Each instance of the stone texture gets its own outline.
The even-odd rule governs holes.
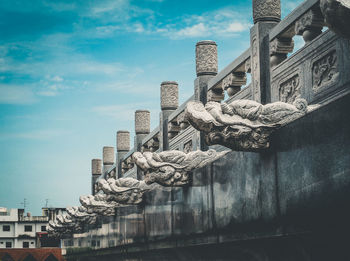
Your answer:
[[[92,159],[91,166],[91,171],[92,175],[101,175],[102,173],[102,160],[100,159]]]
[[[139,110],[135,111],[135,130],[136,134],[148,134],[150,131],[150,112],[147,110]]]
[[[130,149],[130,132],[128,131],[118,131],[117,134],[117,151],[129,151]]]
[[[178,105],[178,83],[174,81],[166,81],[161,83],[161,89],[160,87],[161,95],[161,109],[164,110],[173,110],[177,109]]]
[[[324,24],[322,15],[319,9],[315,8],[309,10],[296,21],[295,26],[295,33],[298,35],[302,35],[305,42],[305,43],[309,43],[319,35],[322,33],[322,29]]]
[[[171,151],[165,151],[157,153],[147,152],[142,153],[138,152],[133,153],[132,157],[134,162],[144,171],[146,184],[157,183],[164,186],[182,186],[189,185],[191,181],[191,171],[197,168],[200,168],[208,164],[225,155],[228,152],[217,152],[214,150],[209,150],[205,152],[199,150],[187,153],[180,151],[173,150]]]
[[[307,111],[309,111],[313,108],[307,106],[307,102],[303,99],[296,99],[293,104],[279,102],[263,105],[254,101],[246,100],[236,100],[226,103],[209,102],[204,106],[201,102],[192,101],[188,103],[185,111],[186,117],[192,126],[198,130],[203,131],[208,145],[220,144],[234,150],[251,151],[258,151],[269,147],[269,141],[271,133],[282,126],[287,124],[305,115]]]
[[[280,21],[281,17],[281,11],[280,0],[253,0],[253,17],[254,23],[256,23],[260,21]]]
[[[350,32],[349,28],[350,20],[350,2],[347,0],[320,0],[320,6],[322,13],[324,17],[324,20],[327,26],[336,33],[345,38],[350,39]]]
[[[104,146],[103,149],[103,164],[106,165],[113,165],[114,163],[115,158],[114,151],[114,147],[106,146]]]
[[[205,40],[207,41],[201,41],[196,44],[196,70],[197,76],[204,75],[216,75],[218,71],[217,44],[213,41]]]

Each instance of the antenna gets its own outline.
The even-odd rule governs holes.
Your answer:
[[[26,207],[30,204],[28,203],[26,198],[24,198],[23,202],[19,203],[22,205],[23,205],[24,211],[25,212]]]
[[[47,209],[48,205],[49,199],[45,199],[45,206]]]

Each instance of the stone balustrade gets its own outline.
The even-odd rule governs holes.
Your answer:
[[[124,247],[131,251],[139,251],[128,247],[132,244],[140,246],[140,251],[149,251],[152,247],[160,249],[163,243],[168,249],[176,245],[191,246],[189,242],[180,239],[189,235],[195,245],[205,242],[209,245],[237,240],[276,236],[285,229],[295,230],[286,224],[283,218],[293,211],[307,212],[302,204],[312,207],[315,202],[319,205],[328,200],[320,191],[324,191],[323,183],[332,185],[327,187],[332,193],[341,195],[349,182],[340,182],[338,175],[343,176],[348,169],[348,146],[339,148],[339,144],[347,144],[349,124],[343,124],[350,88],[350,43],[344,30],[333,29],[342,21],[332,23],[325,1],[313,0],[306,0],[280,22],[280,1],[253,0],[253,15],[254,25],[251,30],[250,47],[222,70],[218,71],[218,52],[221,48],[213,41],[200,41],[195,45],[196,63],[196,76],[193,96],[179,105],[178,83],[173,81],[162,82],[160,86],[160,124],[151,131],[149,110],[137,110],[135,114],[135,132],[134,147],[130,149],[130,133],[126,131],[117,131],[117,158],[114,164],[114,150],[111,146],[103,150],[103,171],[100,160],[92,160],[93,194],[97,192],[94,186],[99,179],[111,177],[144,179],[144,173],[133,161],[134,152],[146,153],[172,150],[188,153],[192,151],[214,149],[219,152],[226,148],[218,145],[208,146],[204,134],[193,127],[185,116],[186,105],[191,101],[205,103],[210,102],[218,106],[240,100],[253,100],[264,105],[279,101],[292,104],[297,100],[304,99],[310,104],[317,103],[327,107],[290,122],[275,135],[271,142],[271,148],[258,153],[232,151],[222,159],[194,172],[189,188],[164,188],[157,185],[145,194],[143,205],[116,207],[114,217],[99,217],[97,223],[89,226],[86,232],[72,235],[74,244],[91,248]],[[305,44],[297,50],[296,36],[302,36]],[[331,128],[336,135],[326,135],[321,129]],[[323,222],[331,217],[320,208],[314,213],[327,215]],[[258,225],[250,231],[249,226],[253,223]],[[332,30],[324,30],[327,22]],[[309,184],[320,189],[308,189]],[[331,196],[333,203],[339,196]],[[323,174],[325,167],[331,171]],[[336,186],[343,188],[337,193]],[[340,123],[341,128],[333,127]]]

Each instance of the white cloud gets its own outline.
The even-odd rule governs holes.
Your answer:
[[[37,100],[31,88],[27,86],[10,85],[4,84],[0,84],[0,104],[23,104],[21,105],[35,103]]]
[[[209,33],[207,28],[206,27],[203,23],[201,23],[181,29],[176,32],[174,32],[174,35],[180,37],[193,37],[204,36],[208,34]]]

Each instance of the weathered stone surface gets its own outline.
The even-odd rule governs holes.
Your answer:
[[[269,138],[271,133],[278,128],[289,123],[298,118],[303,116],[311,107],[308,108],[306,101],[302,99],[298,99],[293,104],[278,102],[265,105],[249,100],[239,100],[231,101],[229,104],[225,103],[209,102],[204,106],[201,102],[192,101],[187,104],[185,113],[188,120],[192,126],[206,134],[206,141],[208,145],[219,144],[235,150],[256,151],[269,147]]]
[[[161,109],[164,110],[175,110],[178,106],[178,83],[174,81],[166,81],[161,83],[161,89],[160,87],[161,95]]]
[[[217,44],[213,41],[205,40],[207,41],[201,41],[196,44],[196,70],[197,76],[204,75],[216,75],[218,71]]]
[[[114,151],[114,147],[106,146],[104,147],[103,148],[103,164],[106,165],[113,165],[114,163],[114,157],[115,159]]]
[[[117,151],[129,151],[130,149],[130,132],[128,131],[124,131],[122,130],[117,132]]]
[[[295,26],[295,33],[298,35],[302,35],[305,42],[305,43],[309,43],[319,35],[322,33],[322,29],[324,24],[322,15],[319,9],[311,9],[304,14],[300,19],[296,21]]]
[[[336,33],[343,37],[350,39],[350,31],[349,27],[350,21],[350,0],[320,0],[320,6],[322,13],[324,17],[324,20],[327,26]]]
[[[136,134],[148,134],[150,131],[150,112],[147,110],[139,110],[135,111],[135,130]]]
[[[136,179],[130,178],[123,178],[117,179],[111,178],[107,180],[101,178],[98,182],[98,190],[102,190],[107,196],[105,201],[111,201],[116,202],[120,204],[138,204],[142,202],[142,197],[144,193],[149,190],[149,188],[144,181],[140,181]]]
[[[281,11],[280,0],[253,0],[253,15],[254,23],[256,23],[260,21],[280,21],[281,17]]]
[[[102,173],[102,160],[100,159],[92,159],[91,166],[91,171],[92,175],[101,175]]]
[[[317,92],[325,87],[333,84],[337,82],[339,78],[338,60],[338,56],[336,52],[337,51],[333,49],[325,55],[319,59],[314,62],[312,66],[313,81],[312,88],[314,92]]]
[[[213,150],[203,152],[201,151],[194,151],[186,154],[186,153],[179,151],[165,151],[157,153],[146,152],[144,153],[137,152],[133,153],[132,157],[135,163],[144,171],[146,184],[151,184],[155,182],[164,186],[184,186],[190,184],[191,180],[191,173],[194,169],[202,167],[221,157],[227,153],[227,151],[223,152],[217,152]]]

